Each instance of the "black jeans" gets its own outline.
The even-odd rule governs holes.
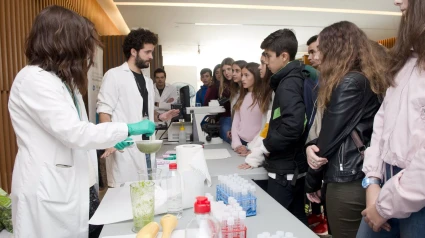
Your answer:
[[[295,186],[291,186],[291,181],[288,181],[285,176],[276,175],[276,179],[268,178],[267,192],[271,196],[284,207],[308,227],[307,217],[305,213],[304,206],[304,191],[305,177],[300,178],[296,181]]]
[[[355,181],[343,183],[327,183],[327,208],[328,221],[332,230],[332,238],[355,238],[361,222],[362,218],[361,212],[366,208],[366,198],[365,189],[362,188],[361,184],[362,180],[360,179]]]
[[[97,191],[96,190],[94,186],[90,187],[90,202],[89,219],[93,216],[100,203],[100,202]],[[89,238],[98,238],[103,228],[103,225],[89,225]]]

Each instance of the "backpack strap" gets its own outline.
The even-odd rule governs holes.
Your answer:
[[[363,159],[364,159],[364,152],[366,149],[366,147],[360,137],[356,130],[354,129],[351,133],[351,137],[353,140],[357,148]]]

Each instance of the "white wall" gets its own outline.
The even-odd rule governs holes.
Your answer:
[[[199,77],[197,77],[197,67],[195,66],[190,66],[168,65],[164,65],[164,71],[165,69],[167,75],[166,82],[167,83],[172,84],[178,82],[184,82],[190,84],[196,89],[198,89],[197,84],[199,80]]]
[[[199,78],[198,76],[197,78],[198,73],[197,68],[196,66],[192,66],[170,65],[165,65],[164,63],[164,71],[165,69],[167,75],[166,79],[166,83],[168,83],[172,85],[173,83],[182,82],[187,83],[194,87],[196,92],[199,89],[198,82],[201,82]],[[195,100],[195,96],[192,100],[193,104]]]
[[[184,81],[193,85],[198,90],[202,84],[199,73],[204,68],[209,68],[212,72],[216,65],[221,63],[224,58],[229,57],[233,58],[235,60],[244,60],[248,62],[255,62],[260,63],[260,58],[262,51],[259,47],[254,48],[257,45],[250,45],[247,43],[239,43],[237,47],[233,47],[232,44],[226,45],[225,43],[218,46],[201,47],[201,51],[198,55],[197,47],[190,51],[163,51],[163,57],[165,70],[167,73],[167,82],[170,83],[169,78],[173,76],[169,73],[169,69],[175,71],[174,74],[182,80],[186,77],[190,80],[194,77],[194,81]],[[184,75],[185,77],[180,77],[180,75]]]

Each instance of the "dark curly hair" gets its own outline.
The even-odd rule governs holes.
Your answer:
[[[272,33],[264,39],[264,40],[261,44],[261,49],[265,50],[269,50],[275,52],[276,56],[280,56],[283,52],[287,52],[290,57],[290,60],[293,61],[294,60],[297,53],[298,47],[298,42],[296,37],[293,31],[289,29],[281,29]]]
[[[140,28],[139,29],[133,30],[128,34],[124,41],[122,48],[123,48],[123,52],[127,60],[130,58],[131,54],[131,49],[136,49],[134,50],[138,51],[141,49],[143,49],[145,44],[150,44],[157,45],[158,43],[158,39],[156,35],[152,32],[146,29]]]

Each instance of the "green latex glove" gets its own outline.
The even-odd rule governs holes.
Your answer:
[[[155,131],[155,123],[149,120],[143,120],[141,121],[136,123],[128,124],[128,130],[129,136],[137,135],[141,135],[143,134],[147,136],[151,136]]]
[[[134,140],[133,142],[132,138],[128,137],[128,138],[121,142],[117,143],[114,147],[115,148],[118,150],[122,151],[125,148],[132,145],[133,143],[134,145]]]

